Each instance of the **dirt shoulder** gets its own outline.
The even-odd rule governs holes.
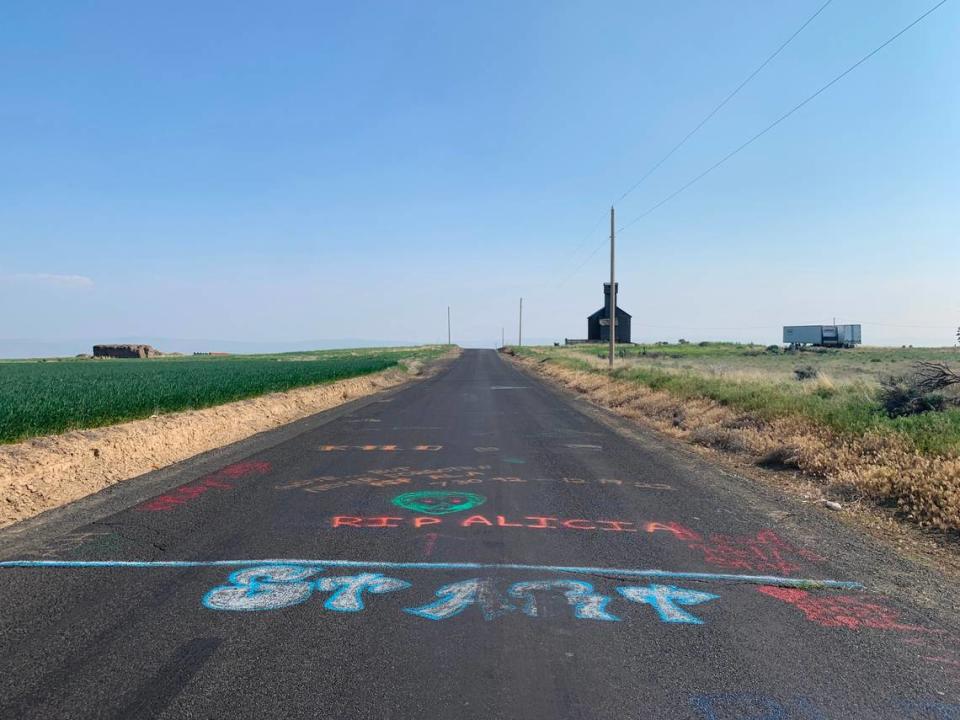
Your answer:
[[[267,395],[205,409],[172,413],[96,429],[75,431],[0,447],[0,528],[10,525],[71,502],[123,481],[332,408],[358,398],[431,376],[443,361],[423,367],[418,361],[407,368],[394,368],[369,375]],[[457,350],[445,361],[459,354]]]
[[[861,478],[870,478],[885,457],[875,449],[849,446],[798,421],[764,422],[709,400],[679,398],[671,394],[592,372],[582,372],[551,363],[508,354],[508,359],[523,369],[642,428],[648,428],[741,477],[789,495],[812,508],[867,533],[902,555],[960,579],[960,545],[957,534],[917,526],[901,508],[879,504]],[[844,472],[836,472],[833,464],[839,458],[845,462]]]

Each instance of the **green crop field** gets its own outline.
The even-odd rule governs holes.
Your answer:
[[[926,455],[960,455],[960,404],[939,412],[928,412],[907,417],[888,417],[879,402],[880,381],[884,376],[909,374],[914,363],[921,360],[945,363],[954,368],[960,367],[960,350],[953,348],[895,348],[819,349],[793,353],[774,347],[734,343],[624,345],[619,351],[615,376],[684,398],[704,398],[764,418],[799,416],[848,435],[861,436],[870,431],[895,433],[909,440],[911,444]],[[576,345],[562,348],[542,347],[515,349],[521,354],[591,372],[606,372],[607,348],[597,345]],[[802,368],[812,376],[801,381],[795,373]],[[956,398],[956,391],[947,394]]]
[[[57,433],[72,429],[97,427],[165,412],[206,407],[260,395],[372,373],[412,360],[431,360],[447,350],[443,345],[412,348],[343,350],[221,357],[185,357],[119,360],[70,359],[39,361],[0,361],[0,443],[9,443],[35,436]]]

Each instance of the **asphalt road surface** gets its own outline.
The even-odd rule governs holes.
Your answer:
[[[690,718],[703,719],[960,718],[960,652],[933,606],[925,608],[874,586],[879,575],[851,533],[811,524],[701,460],[656,438],[633,440],[489,351],[468,351],[437,377],[347,409],[213,469],[186,462],[163,493],[61,532],[22,533],[0,568],[0,718]],[[957,590],[930,587],[933,598]]]

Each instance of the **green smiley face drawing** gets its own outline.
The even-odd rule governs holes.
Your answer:
[[[485,503],[487,498],[481,495],[473,493],[450,491],[416,491],[402,494],[392,499],[392,503],[399,507],[421,513],[433,515],[441,515],[463,511],[476,507]]]

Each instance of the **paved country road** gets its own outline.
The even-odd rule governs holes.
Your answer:
[[[927,587],[928,605],[911,599],[926,575],[884,571],[883,552],[819,512],[808,515],[656,438],[629,440],[580,406],[510,366],[492,351],[468,351],[437,377],[235,449],[229,463],[186,463],[164,475],[166,486],[125,509],[116,505],[155,481],[145,476],[116,491],[112,507],[80,503],[70,517],[89,512],[85,524],[41,522],[8,532],[0,575],[0,718],[697,718],[701,719],[960,718],[960,662],[949,614],[936,609],[939,595],[954,601],[955,588]]]

